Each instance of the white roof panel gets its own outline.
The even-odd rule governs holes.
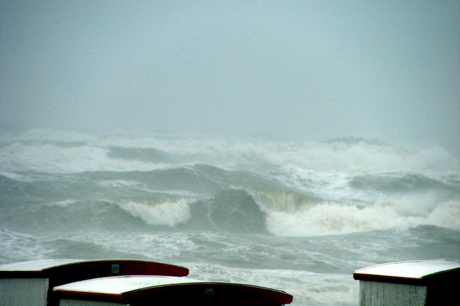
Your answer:
[[[20,271],[35,272],[39,272],[49,268],[68,264],[73,263],[82,262],[86,260],[70,259],[51,259],[49,260],[43,260],[33,261],[19,262],[10,264],[2,265],[0,267],[0,271]]]
[[[353,273],[363,276],[367,275],[372,276],[393,277],[397,278],[420,279],[435,274],[456,269],[460,269],[460,263],[447,262],[443,261],[414,261],[408,262],[391,263],[373,266],[357,270]]]
[[[116,295],[120,295],[127,292],[148,287],[161,286],[173,284],[190,283],[204,283],[201,281],[194,279],[180,277],[160,276],[137,276],[130,275],[126,276],[119,276],[105,277],[86,280],[71,283],[55,287],[53,291],[67,292],[98,293]]]

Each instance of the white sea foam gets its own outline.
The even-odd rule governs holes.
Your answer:
[[[45,204],[46,206],[50,206],[67,207],[73,205],[79,202],[78,200],[72,199],[68,199],[66,200],[53,202]]]
[[[138,182],[131,180],[127,180],[118,179],[114,180],[106,180],[98,182],[97,185],[104,187],[118,188],[121,187],[143,187],[145,188],[144,184],[142,184]]]
[[[0,247],[1,253],[0,260],[0,264],[6,263],[10,263],[12,261],[17,261],[35,259],[35,260],[45,258],[43,255],[50,251],[48,248],[41,244],[37,238],[31,235],[16,232],[1,228],[0,229]]]
[[[337,203],[325,202],[310,208],[303,208],[293,213],[278,211],[270,212],[267,219],[267,226],[269,231],[280,236],[308,236],[338,234],[342,234],[360,231],[391,228],[399,225],[400,222],[396,222],[397,216],[392,210],[384,208],[374,209],[369,208],[361,209],[354,206],[345,206]],[[385,220],[385,217],[390,219]]]
[[[431,224],[443,227],[445,227],[460,231],[460,201],[449,201],[436,207],[429,215],[427,219],[428,223]]]
[[[306,193],[311,193],[325,199],[331,199],[343,201],[348,201],[354,199],[358,199],[365,202],[374,201],[376,200],[376,193],[363,190],[354,189],[349,185],[350,181],[356,173],[355,172],[335,171],[321,171],[308,169],[292,165],[288,165],[281,168],[283,170],[277,173],[276,178],[288,186]]]
[[[3,169],[7,171],[38,171],[52,173],[75,173],[89,171],[148,171],[158,169],[169,168],[170,164],[156,164],[134,160],[126,160],[110,158],[106,155],[111,151],[107,148],[90,146],[89,145],[70,147],[65,147],[59,146],[49,143],[26,144],[20,143],[12,143],[0,149],[0,159]]]
[[[439,198],[431,194],[423,195],[409,195],[398,197],[382,197],[375,204],[361,208],[351,205],[345,205],[335,202],[325,202],[311,206],[304,206],[295,211],[268,211],[267,224],[268,231],[280,236],[306,236],[321,235],[342,234],[375,230],[381,230],[401,227],[406,228],[421,225],[434,225],[460,231],[460,201],[439,202]]]
[[[315,171],[336,172],[368,171],[377,172],[404,171],[412,170],[419,171],[447,171],[460,169],[460,162],[439,147],[403,147],[363,141],[349,143],[345,141],[325,142],[264,142],[260,141],[186,138],[178,139],[169,139],[150,137],[137,137],[126,138],[115,136],[95,136],[73,131],[64,131],[45,129],[35,129],[14,137],[3,137],[6,144],[0,150],[0,160],[4,168],[14,171],[21,170],[34,170],[50,172],[111,171],[146,171],[167,166],[134,160],[110,158],[107,156],[111,147],[137,148],[151,148],[176,156],[182,157],[184,162],[205,162],[216,166],[233,168],[239,165],[259,167],[259,171],[266,173],[267,165],[282,167],[289,165]],[[70,143],[70,145],[58,145],[61,143]],[[49,142],[57,142],[57,145]]]
[[[19,174],[13,172],[3,171],[0,170],[0,175],[8,178],[12,180],[21,181],[31,181],[31,179],[23,175]]]
[[[179,200],[154,204],[150,203],[141,203],[133,201],[128,201],[119,205],[120,207],[128,212],[132,215],[141,219],[148,224],[153,225],[163,225],[173,227],[179,223],[183,223],[189,220],[191,216],[190,213],[190,203],[194,200],[186,199],[179,199]]]
[[[306,142],[253,142],[242,140],[225,141],[188,139],[174,140],[138,139],[134,140],[118,140],[117,144],[129,147],[153,147],[172,154],[197,156],[202,155],[211,156],[222,162],[232,160],[237,161],[243,158],[263,161],[276,165],[293,165],[313,170],[332,171],[385,171],[418,170],[423,169],[444,171],[452,169],[453,164],[458,169],[460,164],[448,152],[438,147],[428,147],[424,148],[414,147],[400,147],[388,145],[371,144],[360,142],[351,144],[336,142],[328,143]]]

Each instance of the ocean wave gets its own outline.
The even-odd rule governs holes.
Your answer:
[[[252,190],[248,191],[261,208],[265,211],[274,211],[295,212],[302,209],[315,205],[322,201],[322,199],[311,195],[305,194],[291,190],[285,189],[283,190],[259,191]]]
[[[24,175],[18,173],[5,171],[0,170],[0,177],[2,177],[6,178],[10,180],[21,181],[31,181],[31,179]]]
[[[285,236],[327,235],[430,224],[458,229],[458,224],[455,220],[460,194],[460,174],[458,161],[439,147],[425,147],[396,146],[379,141],[353,137],[336,139],[324,142],[280,142],[187,138],[173,138],[101,136],[43,130],[35,130],[10,139],[0,147],[0,188],[2,204],[20,225],[22,217],[38,228],[40,223],[32,218],[52,218],[56,224],[49,223],[45,227],[75,228],[82,226],[113,228],[118,219],[127,228],[156,228],[213,229],[225,231],[265,232]]]
[[[428,196],[410,196],[412,197],[395,198],[385,197],[379,200],[373,205],[362,208],[355,206],[331,202],[325,202],[309,207],[304,207],[295,212],[277,211],[267,211],[267,228],[273,234],[281,236],[295,236],[300,237],[342,234],[399,228],[408,228],[423,225],[433,225],[460,231],[460,201],[449,201],[439,203],[435,197]]]
[[[428,222],[426,224],[436,225],[440,227],[448,228],[460,231],[460,201],[448,201],[434,208],[430,213],[427,219]]]
[[[440,192],[453,193],[460,194],[460,184],[455,184],[447,178],[441,177],[437,174],[434,178],[429,177],[430,173],[422,174],[418,172],[408,171],[400,172],[357,175],[350,180],[349,185],[354,189],[370,189],[388,193],[404,192],[404,193],[425,191],[430,190],[436,190]]]
[[[171,164],[164,164],[152,163],[134,159],[123,159],[110,157],[111,148],[99,147],[86,144],[82,146],[61,146],[54,143],[28,143],[15,142],[4,146],[0,150],[0,157],[3,169],[10,172],[21,171],[34,171],[50,173],[78,173],[90,171],[149,171],[157,169],[170,168]]]
[[[125,200],[127,201],[117,203],[121,208],[133,216],[139,218],[149,225],[156,225],[174,227],[178,224],[185,223],[191,218],[190,209],[190,204],[196,200],[192,199],[165,199],[160,201],[157,199],[154,204],[148,201],[140,202],[132,200]]]
[[[14,261],[26,260],[35,259],[35,260],[43,258],[48,251],[49,253],[49,248],[43,245],[38,238],[32,235],[22,233],[10,230],[4,228],[0,228],[0,249],[2,250],[0,253],[0,264],[5,264]]]
[[[73,230],[80,228],[117,228],[116,224],[120,224],[119,229],[140,228],[171,228],[261,233],[266,232],[281,236],[309,236],[339,234],[387,229],[398,227],[408,228],[420,225],[432,225],[459,230],[459,203],[460,193],[455,186],[421,176],[391,175],[377,175],[377,183],[360,176],[339,176],[339,182],[332,188],[333,182],[325,187],[323,180],[295,181],[303,186],[275,181],[246,172],[225,170],[205,165],[196,165],[191,167],[145,172],[101,172],[66,175],[44,175],[42,180],[15,180],[2,176],[0,183],[2,190],[2,206],[5,210],[4,222],[27,228]],[[368,184],[355,186],[357,181]]]
[[[136,148],[114,147],[110,147],[110,151],[107,155],[108,157],[113,158],[127,160],[134,160],[151,163],[174,163],[174,157],[167,153],[154,148]]]
[[[460,162],[441,147],[431,146],[425,147],[394,145],[382,141],[355,137],[342,138],[324,142],[302,141],[295,142],[255,141],[240,139],[219,139],[191,138],[169,139],[158,137],[123,137],[112,135],[104,135],[96,136],[73,131],[56,131],[45,129],[29,131],[15,137],[3,137],[3,144],[0,150],[0,158],[3,170],[12,171],[43,171],[53,173],[72,173],[88,171],[149,171],[174,165],[199,163],[207,164],[229,170],[238,170],[247,169],[265,174],[280,167],[293,166],[316,171],[369,172],[427,171],[460,171]]]
[[[175,263],[191,268],[191,274],[213,281],[247,282],[282,289],[294,294],[297,305],[357,304],[358,283],[350,276],[355,269],[390,261],[436,259],[459,261],[460,203],[460,162],[438,146],[415,147],[404,144],[395,145],[377,140],[356,137],[340,138],[322,142],[304,141],[290,142],[149,135],[145,136],[93,135],[69,131],[35,130],[23,134],[2,136],[0,148],[0,262],[5,263],[21,260],[74,257],[89,258],[133,258]]]

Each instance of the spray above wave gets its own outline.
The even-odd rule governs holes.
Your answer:
[[[117,201],[119,206],[133,216],[139,218],[149,225],[156,225],[173,227],[181,223],[186,223],[190,218],[190,203],[195,200],[185,199],[181,199],[164,199],[160,201],[156,199],[155,204],[150,203],[145,200],[141,202],[134,200]]]
[[[449,228],[455,230],[460,230],[460,184],[449,175],[435,179],[418,174],[401,172],[397,173],[380,173],[376,175],[371,175],[332,173],[317,173],[313,171],[307,171],[293,172],[292,169],[281,177],[286,184],[304,192],[289,192],[277,193],[275,197],[272,192],[265,194],[256,194],[255,198],[262,207],[266,207],[267,219],[267,227],[271,233],[283,236],[303,236],[340,234],[376,230],[383,230],[398,227],[406,228],[422,225],[432,225]]]
[[[169,167],[169,163],[164,165],[137,160],[114,158],[109,157],[111,152],[110,148],[101,147],[85,144],[77,146],[64,146],[54,143],[27,143],[15,142],[4,146],[0,150],[0,159],[4,170],[12,172],[21,171],[34,171],[52,173],[76,173],[90,171],[146,171]]]
[[[0,158],[3,170],[12,171],[23,171],[27,170],[62,173],[72,173],[88,171],[146,171],[188,163],[202,163],[230,169],[244,168],[265,173],[278,167],[291,166],[318,171],[362,171],[383,172],[406,171],[460,171],[459,161],[439,147],[428,147],[394,146],[381,141],[358,138],[341,138],[323,142],[269,142],[238,140],[216,140],[193,138],[164,138],[160,137],[130,138],[104,135],[96,136],[69,131],[33,130],[16,136],[3,136],[0,151]]]
[[[310,236],[344,234],[358,232],[378,230],[384,230],[394,228],[405,228],[414,227],[422,225],[433,225],[460,231],[460,201],[451,201],[437,205],[433,210],[426,214],[422,215],[417,215],[412,212],[408,214],[400,213],[397,208],[399,200],[391,200],[380,201],[373,206],[362,208],[334,203],[327,202],[316,205],[314,207],[301,209],[295,213],[291,213],[280,211],[272,212],[268,213],[267,226],[270,232],[276,235],[283,236]]]

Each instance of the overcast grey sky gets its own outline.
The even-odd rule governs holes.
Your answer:
[[[0,1],[1,45],[1,84],[0,119],[2,123],[31,127],[87,128],[102,131],[114,129],[148,130],[163,129],[232,135],[244,135],[262,133],[307,140],[350,135],[380,138],[391,141],[429,141],[460,152],[460,1],[407,1],[403,0],[373,1],[119,1]]]

